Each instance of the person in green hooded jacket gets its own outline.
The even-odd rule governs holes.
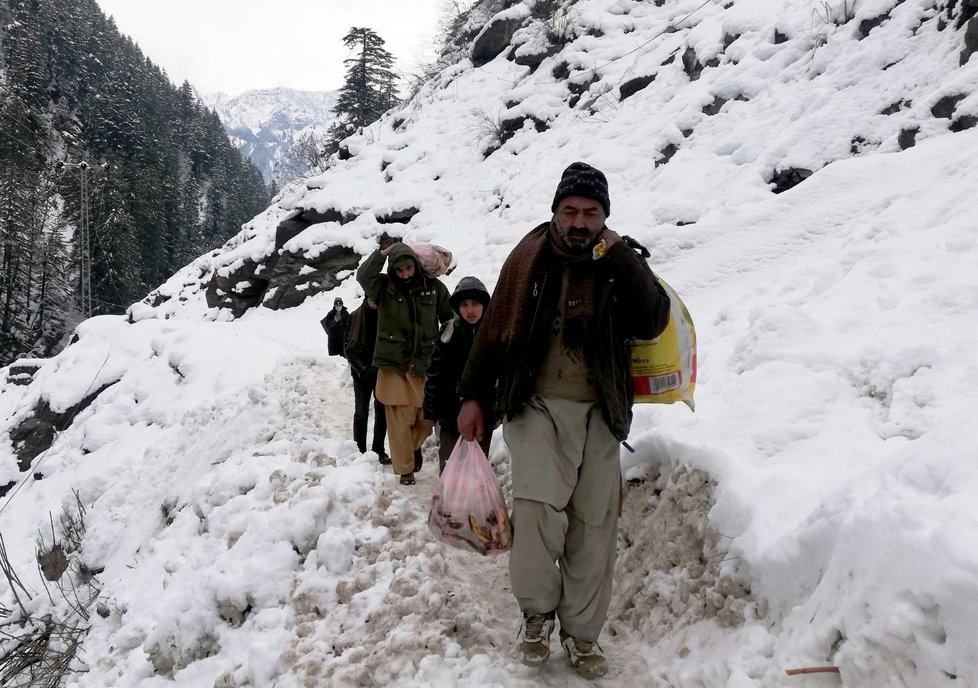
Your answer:
[[[414,474],[422,465],[420,446],[432,429],[433,423],[423,417],[424,382],[428,361],[442,323],[452,319],[454,315],[447,287],[439,280],[425,275],[416,255],[410,247],[398,240],[376,250],[366,259],[357,272],[357,279],[367,296],[378,305],[378,327],[373,363],[379,369],[375,395],[385,406],[393,471],[404,485],[415,484]],[[388,271],[382,272],[386,261]]]

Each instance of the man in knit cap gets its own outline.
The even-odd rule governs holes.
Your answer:
[[[619,444],[627,438],[631,423],[633,397],[628,340],[658,337],[669,320],[669,299],[636,249],[641,247],[605,226],[611,206],[605,174],[586,163],[576,161],[564,170],[552,202],[552,218],[536,227],[517,244],[502,267],[493,296],[457,389],[464,402],[458,418],[459,435],[468,440],[480,440],[492,429],[485,426],[485,391],[495,389],[504,424],[504,438],[511,452],[514,540],[510,560],[511,585],[523,614],[519,648],[523,663],[537,667],[549,658],[551,633],[559,620],[561,644],[577,674],[589,679],[604,675],[609,667],[597,642],[610,605],[621,491]]]

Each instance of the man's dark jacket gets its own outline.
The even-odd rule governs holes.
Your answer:
[[[347,331],[344,337],[344,346],[343,353],[357,377],[364,378],[372,372],[376,373],[373,363],[373,357],[376,340],[378,315],[376,310],[369,308],[365,301],[352,313],[347,325]]]
[[[357,272],[357,280],[367,296],[373,299],[378,309],[378,330],[373,364],[379,368],[391,368],[403,371],[410,369],[415,376],[423,378],[435,339],[439,335],[440,323],[450,320],[454,315],[449,302],[450,297],[447,287],[438,279],[425,276],[413,251],[405,244],[399,242],[394,244],[388,257],[377,250],[366,259]],[[407,285],[395,277],[381,272],[386,259],[392,265],[406,255],[415,261],[415,276]]]
[[[588,329],[589,341],[584,349],[590,353],[602,414],[612,433],[621,441],[627,438],[630,429],[634,391],[630,370],[629,339],[654,339],[668,325],[670,300],[646,262],[624,239],[611,246],[604,257],[593,262],[593,284],[594,321]],[[557,314],[564,267],[552,254],[550,259],[538,261],[533,271],[531,293],[527,294],[525,312],[530,321],[523,341],[488,341],[486,322],[495,310],[515,307],[500,300],[497,288],[476,339],[458,387],[459,395],[465,399],[483,399],[487,390],[495,388],[502,417],[510,421],[520,412],[533,391],[537,375],[548,347],[552,321]],[[522,248],[518,244],[502,268],[500,280],[507,274],[507,266]]]
[[[344,306],[338,313],[334,307],[320,322],[328,337],[328,353],[330,356],[343,355],[343,342],[350,317],[349,311]]]

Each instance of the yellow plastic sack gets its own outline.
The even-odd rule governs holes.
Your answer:
[[[633,340],[631,344],[631,358],[630,369],[634,387],[636,403],[659,403],[668,404],[681,401],[687,404],[691,410],[695,410],[693,397],[696,380],[697,362],[695,329],[689,312],[675,291],[663,279],[656,277],[671,299],[669,322],[660,336],[652,340]]]

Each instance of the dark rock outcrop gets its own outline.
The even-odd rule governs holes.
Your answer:
[[[587,93],[590,89],[599,79],[596,74],[592,74],[590,78],[584,81],[576,82],[571,80],[565,83],[571,95],[568,101],[568,106],[572,108],[575,107],[585,93]]]
[[[889,17],[889,13],[885,13],[869,19],[865,19],[860,22],[858,26],[857,37],[860,40],[868,36],[872,30],[882,25]]]
[[[8,369],[7,376],[7,381],[14,385],[25,386],[30,384],[33,380],[34,376],[41,367],[41,362],[34,359],[24,359],[13,362]]]
[[[965,46],[960,55],[959,62],[962,66],[968,62],[972,55],[978,51],[978,16],[974,16],[968,22],[964,37],[964,42]]]
[[[691,81],[698,80],[703,70],[704,66],[698,61],[696,52],[692,47],[688,47],[682,55],[682,62],[684,70],[689,77]]]
[[[663,148],[654,162],[654,167],[657,168],[668,163],[671,159],[679,150],[679,146],[673,143],[670,143]]]
[[[965,98],[965,94],[958,94],[945,96],[938,100],[931,109],[931,113],[934,117],[950,119],[952,118],[958,103]]]
[[[357,215],[353,213],[345,213],[333,208],[329,208],[322,212],[312,209],[308,210],[300,209],[294,214],[280,222],[276,228],[275,243],[276,250],[281,248],[290,240],[312,225],[327,222],[336,222],[342,225],[355,219]]]
[[[379,224],[391,224],[395,223],[404,224],[408,223],[420,210],[414,206],[407,208],[395,210],[382,215],[375,215],[376,219]]]
[[[720,96],[715,96],[712,102],[702,107],[703,115],[711,116],[718,114],[721,109],[729,100]]]
[[[905,150],[912,147],[916,144],[916,137],[920,130],[919,127],[903,128],[898,136],[898,144],[901,150]]]
[[[236,319],[250,308],[260,305],[269,281],[261,274],[267,265],[247,259],[239,266],[223,275],[218,271],[213,275],[205,291],[205,299],[209,308],[228,308]]]
[[[901,110],[906,109],[912,106],[912,101],[901,99],[884,108],[880,112],[881,115],[891,115],[901,111]]]
[[[24,472],[30,469],[34,459],[50,449],[57,435],[69,427],[76,416],[93,403],[99,395],[119,380],[105,384],[91,392],[80,401],[61,412],[53,411],[46,399],[39,400],[26,418],[8,432],[20,472]],[[0,487],[0,496],[4,495],[14,484],[10,483]]]
[[[772,191],[777,194],[790,190],[807,179],[813,174],[813,170],[792,167],[792,168],[781,169],[775,170],[769,182],[773,187]]]
[[[526,122],[531,122],[538,133],[542,133],[548,129],[548,124],[544,121],[532,115],[521,115],[513,118],[505,119],[501,122],[500,135],[500,145],[512,138],[515,134],[523,128]]]
[[[516,47],[510,52],[509,57],[515,64],[528,67],[535,71],[543,61],[559,52],[559,47],[555,46],[549,46],[548,48],[539,52],[528,54],[516,55]]]
[[[303,252],[284,252],[263,271],[262,276],[266,281],[267,287],[260,296],[262,305],[270,309],[277,310],[296,306],[312,295],[335,288],[340,282],[336,275],[341,272],[356,270],[362,256],[346,246],[332,246],[317,255],[311,256]]]
[[[958,132],[973,128],[978,124],[978,117],[969,114],[967,115],[963,115],[952,122],[949,128],[950,131],[954,132]]]
[[[471,59],[475,67],[480,67],[490,62],[502,53],[509,45],[515,33],[522,25],[524,20],[520,18],[507,18],[505,19],[494,19],[487,25],[475,40],[472,46]]]
[[[620,96],[619,97],[620,101],[623,101],[650,85],[656,79],[656,74],[651,74],[632,78],[622,84],[619,89]]]

